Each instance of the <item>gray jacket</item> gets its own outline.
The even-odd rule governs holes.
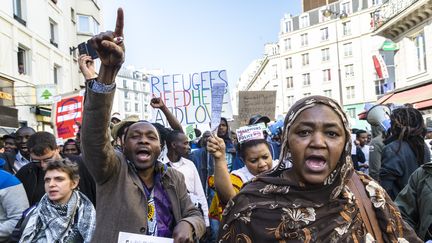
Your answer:
[[[384,144],[384,140],[382,136],[383,135],[378,135],[378,136],[372,139],[370,144],[369,153],[369,175],[378,182],[380,179],[379,174],[381,166],[382,152],[385,145]]]
[[[89,171],[95,179],[97,204],[96,213],[96,228],[93,238],[93,242],[117,242],[119,232],[127,232],[141,234],[147,233],[147,198],[141,181],[132,166],[128,164],[124,155],[120,152],[116,152],[110,143],[109,121],[115,91],[104,93],[94,93],[88,85],[85,98],[82,127],[82,147],[84,162]],[[171,202],[175,222],[186,221],[191,224],[197,237],[201,237],[205,231],[205,224],[201,213],[195,208],[188,195],[182,174],[174,169],[168,168],[161,178],[163,186]]]

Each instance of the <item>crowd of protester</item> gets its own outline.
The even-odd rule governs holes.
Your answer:
[[[380,127],[372,127],[372,134],[367,130],[351,129],[346,114],[335,100],[321,96],[309,96],[297,101],[289,110],[284,122],[272,121],[267,117],[257,114],[251,116],[248,125],[264,124],[261,137],[238,141],[227,119],[222,118],[215,132],[195,130],[196,139],[189,140],[181,125],[160,98],[154,97],[149,104],[155,109],[160,109],[168,120],[169,127],[141,120],[136,116],[121,118],[119,113],[111,113],[115,90],[115,77],[124,60],[123,25],[123,12],[119,8],[115,32],[103,32],[92,38],[90,43],[100,56],[102,66],[96,76],[91,58],[80,56],[80,68],[87,82],[82,123],[75,138],[66,140],[60,147],[53,133],[22,127],[2,138],[3,150],[0,156],[0,242],[117,242],[120,232],[171,238],[176,242],[418,242],[432,240],[432,207],[428,202],[432,197],[432,169],[430,144],[432,129],[427,128],[419,111],[409,106],[398,107],[390,115],[391,127],[387,130]]]

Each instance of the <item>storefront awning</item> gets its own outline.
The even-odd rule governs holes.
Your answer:
[[[394,93],[388,94],[382,97],[377,103],[380,104],[388,104],[390,103],[403,105],[408,103],[413,105],[415,107],[418,103],[422,103],[424,108],[428,108],[424,106],[426,103],[427,105],[427,101],[432,101],[432,83],[429,84],[425,85],[424,85],[414,88],[401,91],[400,92],[396,91]],[[421,109],[421,108],[417,108],[417,109]]]
[[[415,86],[413,87],[408,87],[396,90],[390,93],[386,94],[377,101],[376,104],[394,104],[398,105],[411,104],[415,108],[420,110],[425,109],[432,109],[432,81]],[[367,112],[365,111],[358,114],[358,119],[366,119]]]

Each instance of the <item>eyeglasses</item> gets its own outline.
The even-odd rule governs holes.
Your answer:
[[[51,157],[44,159],[39,160],[31,158],[30,157],[30,162],[35,163],[39,163],[43,162],[48,163],[55,161],[55,157],[54,159],[55,153],[53,153],[53,155]]]

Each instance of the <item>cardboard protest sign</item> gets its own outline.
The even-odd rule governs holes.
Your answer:
[[[151,76],[149,80],[150,82],[150,91],[154,97],[161,97],[166,106],[170,110],[183,126],[193,124],[197,125],[202,124],[208,125],[211,120],[212,108],[211,101],[213,86],[216,84],[221,83],[225,85],[225,90],[223,98],[222,115],[228,119],[232,119],[232,112],[226,70],[212,70],[214,71],[199,72],[187,74],[171,74],[159,76]],[[166,118],[159,109],[153,109],[152,117],[153,121],[161,124],[167,126]]]
[[[253,125],[241,127],[238,129],[236,131],[238,142],[241,143],[251,140],[262,139],[264,139],[264,134],[263,132],[266,128],[264,123],[259,123]]]
[[[69,94],[61,95],[54,97],[53,109],[54,113],[54,130],[56,137],[66,140],[70,138],[75,138],[77,132],[82,121],[83,103],[83,98],[84,90]]]
[[[274,119],[275,115],[276,99],[276,91],[239,91],[239,119],[240,125],[244,125],[248,124],[249,119],[254,115],[260,114],[260,115],[269,117],[270,119]]]

